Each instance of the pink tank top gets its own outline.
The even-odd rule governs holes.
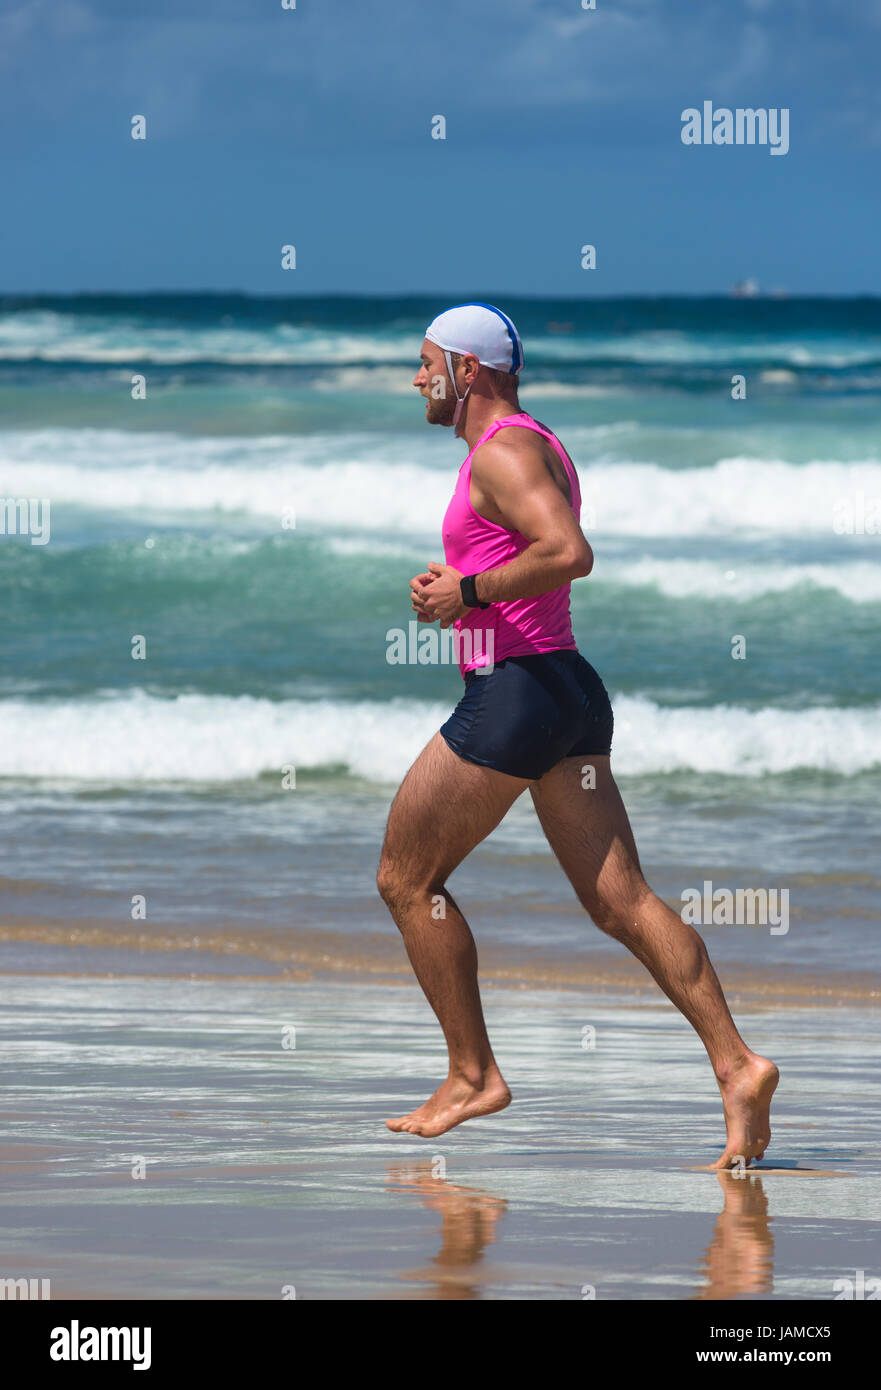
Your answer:
[[[570,615],[570,583],[542,595],[492,604],[488,609],[473,609],[453,624],[458,631],[458,661],[462,675],[483,666],[491,666],[510,657],[575,648]],[[466,576],[497,568],[511,561],[528,547],[530,541],[517,531],[509,530],[481,516],[470,503],[471,460],[477,448],[503,427],[515,426],[531,429],[545,436],[560,456],[570,482],[571,504],[576,520],[580,519],[581,495],[577,476],[556,436],[524,411],[493,422],[478,440],[461,466],[454,494],[444,516],[442,534],[446,562]]]

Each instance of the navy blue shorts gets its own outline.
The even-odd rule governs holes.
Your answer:
[[[537,780],[564,757],[610,755],[614,719],[609,696],[599,675],[577,650],[559,650],[553,652],[508,658],[496,664],[490,675],[467,674],[464,695],[440,731],[450,749],[464,759],[519,778]]]

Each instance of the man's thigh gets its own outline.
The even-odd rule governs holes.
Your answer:
[[[442,736],[437,732],[407,773],[390,810],[380,865],[414,881],[441,884],[457,865],[498,825],[513,803],[531,783],[463,760],[448,747]]]
[[[604,915],[604,907],[611,903],[633,901],[645,888],[629,819],[611,770],[609,756],[581,755],[564,759],[531,786],[531,794],[543,829],[551,847],[585,907],[596,917]]]

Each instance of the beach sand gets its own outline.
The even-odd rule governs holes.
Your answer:
[[[50,1279],[52,1298],[171,1299],[834,1299],[836,1280],[878,1276],[881,1227],[877,1004],[865,1000],[832,1007],[755,997],[734,1011],[749,1044],[777,1061],[782,1073],[767,1158],[743,1178],[703,1170],[722,1152],[721,1100],[701,1046],[688,1025],[650,984],[642,995],[628,990],[484,985],[490,1038],[515,1100],[508,1110],[427,1141],[386,1131],[384,1121],[424,1100],[444,1074],[441,1033],[416,985],[363,974],[305,972],[301,980],[7,974],[0,1023],[7,1066],[0,1105],[0,1277]]]

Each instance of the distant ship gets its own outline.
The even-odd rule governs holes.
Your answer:
[[[750,298],[758,296],[760,291],[758,282],[755,279],[747,278],[738,282],[730,289],[729,293],[731,297],[744,298]]]

